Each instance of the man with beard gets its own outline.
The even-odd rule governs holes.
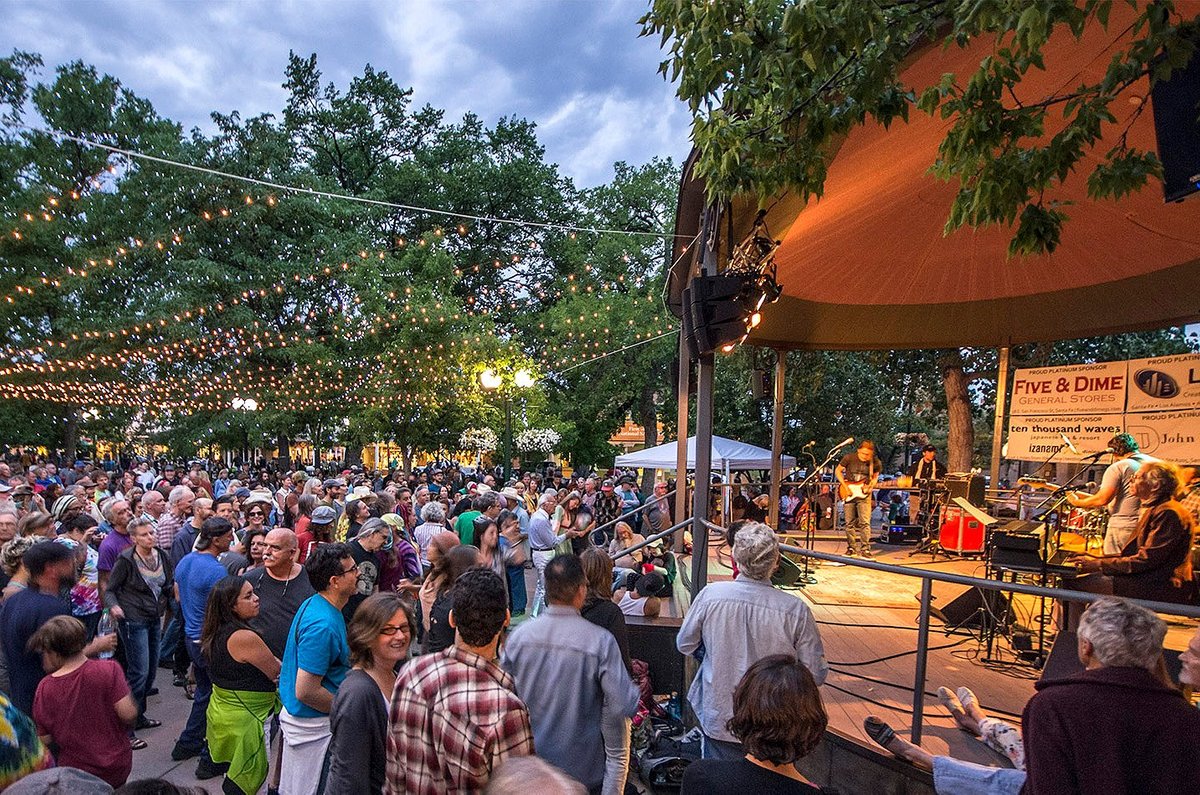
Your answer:
[[[8,662],[12,702],[26,714],[32,714],[34,695],[44,674],[40,653],[28,651],[27,644],[34,633],[52,617],[70,615],[69,606],[58,594],[75,583],[76,562],[75,553],[66,546],[55,543],[36,543],[22,556],[22,562],[29,574],[29,587],[9,597],[0,610],[0,645]],[[111,652],[116,649],[117,635],[111,634],[96,638],[83,649],[86,656],[96,656],[103,652]]]

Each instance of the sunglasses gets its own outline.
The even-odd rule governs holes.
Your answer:
[[[247,514],[248,517],[253,517],[257,516],[259,517],[266,516],[264,512],[256,510],[248,511]]]

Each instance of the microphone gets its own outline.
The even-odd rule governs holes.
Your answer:
[[[1078,450],[1071,441],[1064,433],[1060,433],[1061,438],[1065,444],[1065,445],[1073,454],[1078,455],[1080,454]]]
[[[1105,455],[1111,454],[1115,451],[1110,447],[1103,450],[1088,454],[1083,458],[1097,459]]]
[[[838,449],[854,442],[855,440],[853,436],[846,439],[833,447],[834,450]]]

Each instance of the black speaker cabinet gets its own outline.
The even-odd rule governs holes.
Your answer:
[[[946,476],[945,483],[948,494],[948,500],[952,501],[955,497],[962,497],[975,507],[982,508],[986,507],[986,500],[985,493],[986,487],[985,480],[982,474],[952,473]]]
[[[968,628],[979,628],[983,625],[986,613],[990,613],[995,623],[1001,626],[1007,625],[1009,616],[1008,596],[1002,592],[991,590],[984,590],[974,587],[965,590],[945,605],[931,608],[931,614],[943,621],[947,629]]]
[[[1173,71],[1169,80],[1155,83],[1150,90],[1159,159],[1163,167],[1163,185],[1165,202],[1180,201],[1200,190],[1200,50],[1197,50],[1184,68]],[[1200,44],[1200,34],[1193,32],[1193,40]]]

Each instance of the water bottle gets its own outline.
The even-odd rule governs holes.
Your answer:
[[[682,720],[682,704],[678,691],[672,691],[667,706],[667,711],[671,716],[677,720]]]
[[[115,633],[116,629],[113,621],[108,610],[104,610],[98,625],[97,632],[97,636],[107,636]],[[111,659],[114,655],[114,651],[103,651],[98,654],[100,659]]]

